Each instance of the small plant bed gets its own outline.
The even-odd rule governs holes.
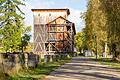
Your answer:
[[[42,80],[46,77],[44,76],[51,74],[49,73],[55,70],[55,69],[64,64],[70,62],[71,58],[63,60],[61,60],[57,61],[59,62],[54,62],[46,63],[42,62],[38,64],[37,68],[29,68],[28,70],[24,70],[20,71],[17,75],[14,75],[9,78],[9,80]]]
[[[113,60],[110,58],[101,58],[103,57],[99,58],[96,60],[100,63],[98,64],[107,65],[112,68],[119,69],[120,69],[120,62]],[[93,58],[91,59],[95,60],[97,59]]]

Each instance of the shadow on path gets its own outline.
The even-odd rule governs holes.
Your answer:
[[[98,64],[98,62],[92,60],[92,59],[81,57],[75,57],[75,59],[74,57],[70,63],[65,63],[67,64],[63,65],[50,74],[47,78],[47,80],[120,80],[120,70],[118,69],[114,69],[107,66]]]

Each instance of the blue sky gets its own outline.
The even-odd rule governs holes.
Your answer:
[[[26,15],[24,16],[26,17],[25,20],[26,25],[29,25],[33,26],[33,15],[31,9],[36,8],[40,9],[49,8],[66,8],[70,9],[70,14],[68,19],[73,22],[74,22],[76,26],[76,30],[77,32],[81,31],[84,26],[84,21],[82,21],[81,17],[80,19],[80,14],[81,12],[85,12],[86,10],[86,8],[87,0],[26,0],[26,6],[21,8]]]

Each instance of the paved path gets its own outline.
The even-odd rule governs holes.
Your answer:
[[[57,69],[48,76],[46,77],[47,79],[45,80],[120,80],[120,70],[114,69],[104,65],[100,65],[96,62],[88,58],[79,57],[75,57],[75,59],[74,57],[70,63],[65,63],[67,64],[63,65]]]

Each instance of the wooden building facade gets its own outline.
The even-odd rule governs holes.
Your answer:
[[[62,53],[73,52],[74,50],[74,35],[76,34],[75,27],[74,23],[71,22],[67,20],[69,13],[70,15],[69,9],[32,9],[34,21],[34,53],[41,54],[41,55],[50,54]]]

